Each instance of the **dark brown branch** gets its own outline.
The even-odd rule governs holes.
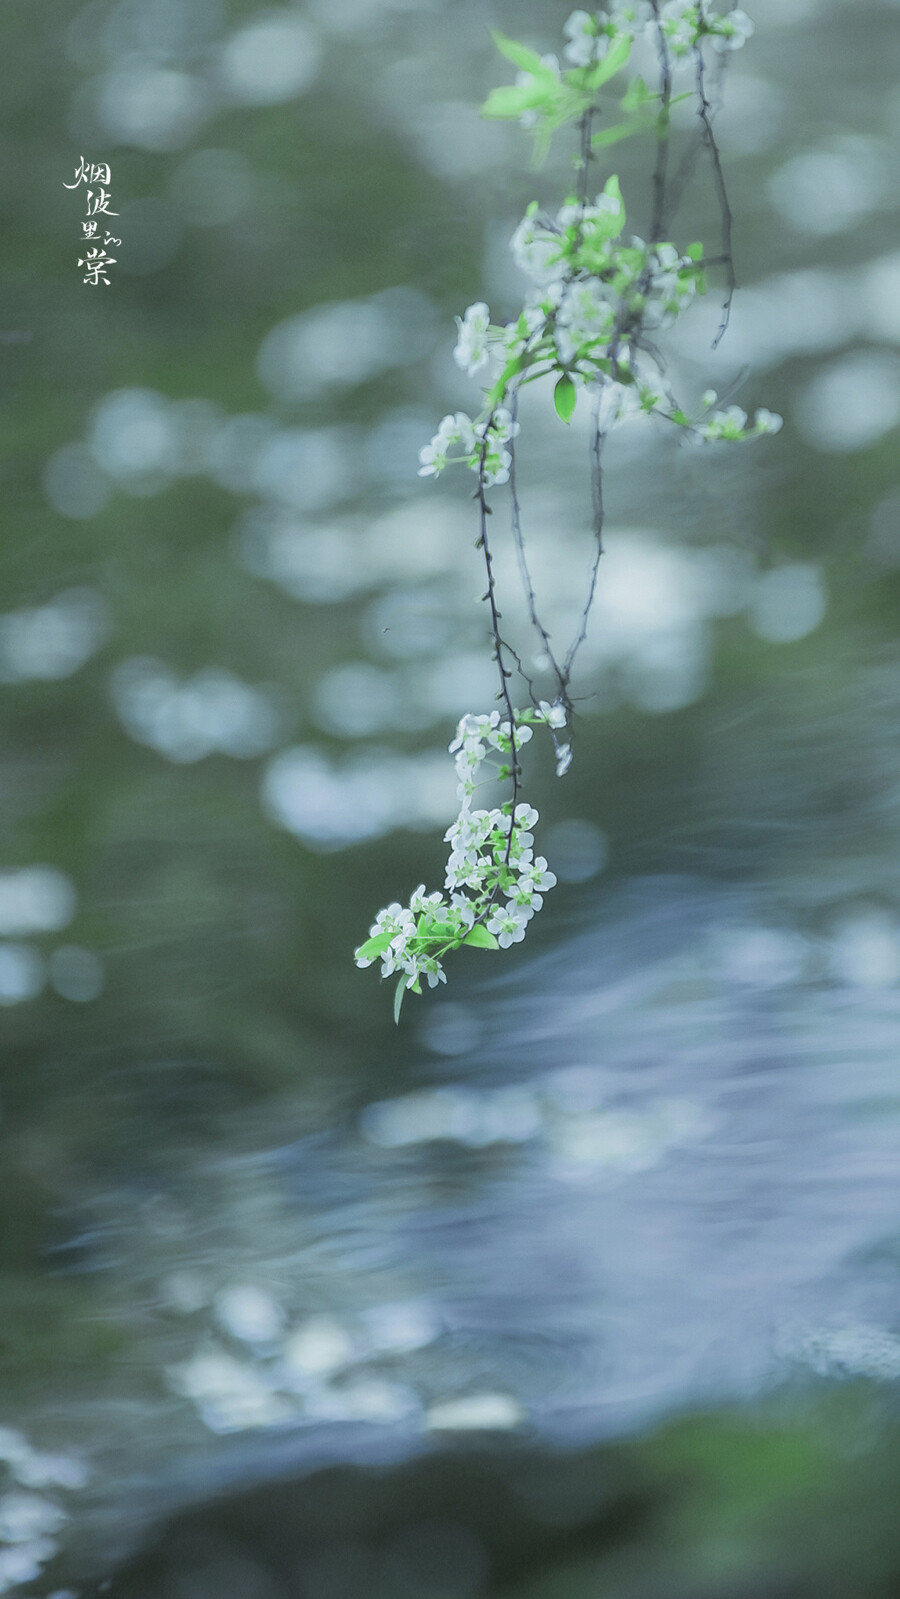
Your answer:
[[[667,211],[667,195],[666,191],[670,142],[670,108],[672,84],[671,63],[667,44],[660,20],[659,9],[659,0],[649,0],[656,25],[657,47],[660,69],[660,110],[656,124],[658,145],[653,175],[653,206],[649,234],[650,245],[659,242],[666,221]]]

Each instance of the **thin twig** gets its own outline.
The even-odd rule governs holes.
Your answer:
[[[497,698],[503,700],[506,709],[510,741],[510,773],[512,785],[512,802],[504,865],[508,867],[511,853],[520,775],[514,713],[509,688],[509,679],[512,674],[505,666],[503,657],[504,645],[499,628],[501,616],[497,608],[492,558],[487,531],[487,519],[490,513],[485,496],[485,466],[490,426],[494,415],[493,411],[485,424],[480,455],[476,496],[479,505],[480,535],[476,545],[483,550],[487,583],[486,597],[490,607],[493,656],[498,668],[500,688]]]
[[[597,397],[594,415],[594,427],[591,440],[591,482],[596,546],[592,565],[587,598],[581,617],[578,631],[565,657],[563,672],[567,687],[576,655],[586,636],[588,621],[594,598],[600,562],[603,552],[603,529],[604,519],[602,453],[607,433],[600,428],[600,407],[602,392]]]
[[[712,125],[713,108],[705,90],[705,69],[701,46],[695,45],[696,80],[699,103],[698,114],[702,126],[704,143],[710,154],[713,170],[715,188],[719,203],[721,226],[722,253],[725,258],[726,274],[726,292],[721,321],[712,345],[713,351],[717,348],[728,326],[732,302],[737,285],[732,252],[732,216],[719,152]]]
[[[593,116],[593,109],[588,109],[581,118],[580,125],[580,134],[581,138],[580,155],[579,200],[582,215],[587,205],[589,168],[593,156],[591,141]]]
[[[510,439],[508,447],[511,458],[509,473],[511,508],[511,524],[522,582],[526,597],[530,619],[540,638],[545,652],[556,676],[564,705],[569,708],[567,689],[568,685],[554,653],[549,633],[538,615],[533,581],[527,559],[521,523],[521,517],[516,478],[516,461],[514,440]],[[515,391],[511,397],[511,412],[514,422],[517,418],[518,396]],[[528,682],[533,704],[536,704],[533,687],[526,674],[521,672]]]

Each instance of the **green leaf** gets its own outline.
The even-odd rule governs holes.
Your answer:
[[[500,948],[496,939],[483,925],[479,924],[473,927],[463,941],[464,944],[487,949],[495,949]]]
[[[400,1014],[406,987],[406,975],[400,978],[396,991],[394,999],[393,1012],[395,1024],[399,1024]]]
[[[504,35],[498,29],[491,29],[492,37],[497,48],[505,57],[522,70],[538,75],[549,76],[555,80],[556,75],[552,69],[543,64],[538,53]]]
[[[359,958],[373,959],[384,952],[388,948],[392,936],[390,932],[385,932],[368,939],[354,954]]]
[[[507,387],[513,377],[517,375],[526,363],[528,359],[522,353],[510,359],[497,382],[491,390],[488,397],[488,401],[491,407],[496,406],[505,395]],[[524,322],[524,316],[519,321]]]
[[[480,109],[481,116],[486,119],[516,119],[526,110],[543,108],[550,100],[547,89],[539,85],[503,87],[493,89]]]
[[[684,253],[685,257],[693,261],[700,261],[703,256],[703,246],[702,242],[694,242],[689,244]]]
[[[657,97],[649,89],[645,81],[641,76],[637,75],[630,84],[621,102],[621,106],[624,111],[633,112],[645,106]]]
[[[597,90],[628,62],[633,42],[630,37],[626,35],[619,38],[613,45],[605,57],[591,72],[587,81],[587,86],[592,92]]]
[[[632,135],[645,131],[652,126],[656,119],[656,112],[652,108],[638,115],[632,116],[628,121],[620,123],[603,130],[592,137],[592,147],[597,148],[607,147]]]
[[[568,424],[572,416],[576,405],[577,393],[574,383],[568,375],[564,374],[559,379],[554,390],[554,405],[557,413],[561,419]]]

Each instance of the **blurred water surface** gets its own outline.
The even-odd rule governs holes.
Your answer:
[[[60,1592],[105,1578],[160,1521],[226,1494],[226,1511],[119,1586],[122,1593],[343,1599],[361,1591],[453,1599],[500,1586],[516,1594],[887,1592],[900,1563],[891,1523],[891,1409],[900,1367],[897,1180],[900,941],[898,307],[896,4],[756,0],[757,36],[731,65],[719,124],[735,214],[740,289],[728,335],[714,354],[715,292],[670,343],[678,383],[785,412],[784,433],[744,451],[684,451],[653,430],[624,429],[609,453],[607,555],[580,667],[576,762],[561,784],[537,755],[527,785],[558,886],[523,951],[460,956],[449,987],[390,1022],[389,997],[349,960],[377,906],[439,876],[456,781],[445,748],[459,714],[493,702],[470,503],[461,485],[420,481],[416,454],[444,412],[476,404],[451,356],[454,315],[482,296],[504,320],[522,293],[507,240],[531,197],[555,205],[571,180],[565,148],[533,174],[522,131],[479,122],[475,106],[506,69],[491,55],[488,24],[554,50],[565,13],[538,1],[333,0],[268,8],[209,0],[47,0],[40,40],[24,5],[4,12],[4,487],[9,532],[0,557],[0,802],[1,1206],[0,1591]],[[533,567],[553,637],[571,634],[591,557],[584,418],[563,431],[536,385],[523,402],[522,502]],[[77,265],[82,191],[65,190],[81,158],[109,161],[122,245],[110,288],[84,286]],[[711,1527],[682,1503],[678,1546],[643,1529],[644,1565],[626,1553],[640,1502],[664,1505],[673,1480],[721,1489]],[[506,621],[538,676],[507,536],[494,541]],[[647,151],[633,143],[617,163],[636,230],[648,205]],[[715,236],[716,208],[698,175],[683,196],[684,237]],[[316,1485],[327,1462],[367,1475],[340,1477],[316,1532]],[[533,1554],[516,1566],[498,1527],[515,1477],[514,1539]],[[869,1497],[848,1509],[850,1459]]]

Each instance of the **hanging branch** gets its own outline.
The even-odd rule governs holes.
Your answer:
[[[711,390],[698,417],[682,408],[668,385],[657,338],[705,288],[708,268],[725,267],[726,297],[716,345],[726,330],[735,284],[732,250],[732,218],[706,90],[704,44],[728,51],[744,44],[754,26],[740,9],[714,15],[701,0],[610,0],[612,12],[575,10],[564,25],[566,68],[495,31],[497,48],[519,69],[516,85],[493,90],[482,110],[488,118],[519,119],[533,130],[537,158],[545,156],[553,132],[568,124],[578,130],[578,184],[551,218],[533,202],[513,235],[510,248],[532,287],[516,320],[492,325],[487,304],[475,302],[457,322],[456,361],[474,379],[482,375],[482,413],[446,415],[432,441],[420,451],[420,476],[435,476],[456,462],[475,473],[480,532],[476,543],[484,562],[492,657],[498,669],[500,711],[462,716],[449,749],[455,760],[461,812],[444,837],[450,845],[443,892],[416,888],[406,908],[396,903],[379,912],[368,939],[355,953],[359,967],[380,960],[382,977],[397,974],[395,1018],[406,991],[445,981],[442,957],[463,944],[492,949],[518,943],[556,878],[532,849],[537,810],[522,801],[520,754],[538,726],[550,730],[558,776],[568,771],[573,751],[557,737],[572,715],[571,676],[594,603],[604,545],[604,446],[611,431],[630,417],[657,415],[695,439],[741,441],[778,431],[782,419],[760,409],[751,424],[738,405],[715,411]],[[553,378],[553,408],[564,425],[571,422],[582,390],[591,400],[590,481],[595,546],[585,603],[561,662],[541,618],[523,535],[516,467],[520,391],[526,384]],[[709,151],[721,222],[721,253],[710,260],[696,241],[680,249],[661,237],[675,213],[670,178],[671,112],[676,71],[692,62],[702,145]],[[490,492],[509,484],[512,534],[530,622],[538,634],[555,681],[553,702],[540,699],[516,649],[502,635],[490,536]],[[656,136],[649,241],[625,240],[626,208],[614,173],[592,201],[590,175],[598,151],[632,135],[653,130]],[[654,93],[636,76],[618,101],[622,121],[593,130],[607,102],[608,84],[626,67],[635,38],[649,28],[655,40],[660,82]],[[491,810],[474,808],[477,788],[498,779],[509,784],[509,798]],[[529,706],[518,710],[510,692],[515,667],[528,692]],[[676,203],[690,168],[683,162],[674,181]]]

